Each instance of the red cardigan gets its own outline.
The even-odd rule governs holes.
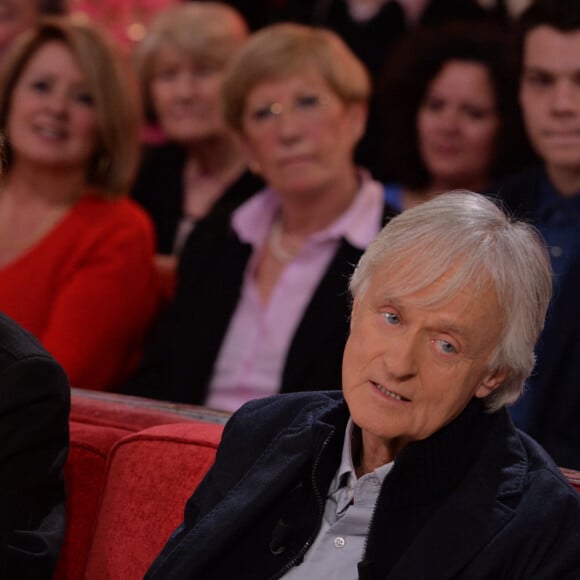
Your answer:
[[[0,309],[38,337],[46,348],[62,365],[68,374],[72,386],[95,389],[113,389],[121,385],[140,359],[144,336],[157,310],[159,298],[159,287],[153,264],[155,243],[152,225],[148,217],[135,203],[127,199],[109,201],[93,195],[86,195],[78,201],[63,219],[39,242],[17,259],[0,270]]]

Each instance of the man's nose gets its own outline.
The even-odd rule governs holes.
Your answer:
[[[554,87],[551,106],[554,113],[560,114],[573,112],[577,111],[580,104],[580,93],[579,89],[573,86],[571,81],[566,79],[558,81]]]
[[[417,345],[417,337],[410,332],[401,332],[398,336],[393,338],[385,350],[383,358],[383,363],[386,371],[389,377],[399,382],[408,380],[417,374],[417,364],[418,360]]]

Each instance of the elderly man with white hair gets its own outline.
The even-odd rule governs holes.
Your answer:
[[[177,529],[149,572],[147,579],[217,578],[256,579],[277,578],[427,580],[503,578],[545,580],[580,579],[580,498],[541,446],[514,427],[504,406],[517,399],[534,362],[534,344],[541,330],[551,293],[550,263],[542,242],[531,225],[510,220],[492,201],[471,192],[450,192],[406,211],[389,222],[363,255],[349,285],[353,296],[351,327],[343,362],[343,392],[295,393],[250,402],[234,415],[226,427],[215,463],[187,504],[184,523]]]

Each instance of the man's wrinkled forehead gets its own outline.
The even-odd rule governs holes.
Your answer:
[[[493,290],[489,275],[482,269],[475,273],[471,265],[459,259],[450,266],[424,263],[419,259],[397,259],[393,260],[385,259],[378,263],[371,275],[371,280],[375,280],[374,286],[379,298],[394,301],[406,301],[420,307],[427,308],[436,308],[448,302],[461,294],[470,293],[474,302],[478,300],[482,294]]]

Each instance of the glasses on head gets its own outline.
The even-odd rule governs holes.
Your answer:
[[[272,102],[263,104],[250,109],[247,113],[247,118],[252,121],[261,125],[269,124],[283,115],[290,111],[297,117],[305,119],[316,117],[324,107],[328,104],[330,100],[328,96],[316,94],[297,95],[287,104],[283,104],[279,102]]]

